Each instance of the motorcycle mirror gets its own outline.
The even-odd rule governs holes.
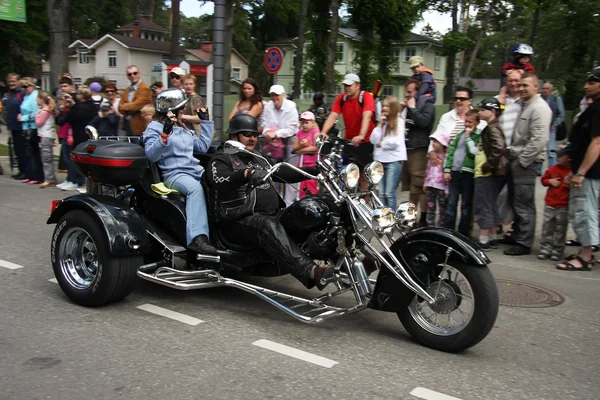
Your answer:
[[[236,154],[241,151],[246,150],[244,145],[240,142],[231,140],[227,140],[224,145],[224,149],[225,153],[230,154]]]
[[[98,140],[99,135],[97,130],[94,126],[88,125],[85,127],[85,131],[90,139],[93,140]]]

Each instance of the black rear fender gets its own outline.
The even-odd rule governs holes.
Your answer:
[[[82,210],[86,212],[103,227],[107,238],[111,255],[116,256],[125,256],[142,255],[149,251],[149,240],[142,217],[131,207],[123,202],[110,196],[96,195],[75,195],[62,200],[55,209],[47,221],[48,224],[58,223],[62,216],[72,210]]]
[[[448,263],[452,265],[452,262],[464,264],[474,267],[485,267],[490,261],[483,251],[472,241],[466,237],[451,230],[439,228],[420,228],[410,232],[395,242],[391,247],[392,253],[412,275],[417,282],[423,282],[435,267],[445,262],[448,254]],[[415,294],[397,279],[395,275],[388,268],[384,267],[379,272],[376,286],[370,303],[370,307],[378,310],[396,312],[398,308],[406,306],[413,298]],[[384,257],[391,262],[389,256]]]

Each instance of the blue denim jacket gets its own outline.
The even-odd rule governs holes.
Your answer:
[[[206,152],[210,146],[212,139],[212,133],[208,134],[207,130],[202,129],[200,136],[196,135],[194,131],[174,125],[172,134],[169,136],[166,146],[161,140],[160,135],[163,130],[163,125],[156,121],[152,121],[147,127],[143,134],[144,145],[146,154],[148,158],[151,162],[158,162],[158,165],[163,175],[164,181],[168,181],[171,176],[181,173],[186,173],[196,178],[200,177],[203,171],[203,167],[199,165],[199,160],[193,157],[193,152]],[[203,124],[212,126],[212,122],[208,121],[202,121]]]
[[[35,122],[35,115],[39,107],[37,104],[38,91],[37,90],[28,95],[25,95],[22,102],[20,106],[22,128],[23,130],[30,129],[37,129]]]

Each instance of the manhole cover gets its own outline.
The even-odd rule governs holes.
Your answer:
[[[551,290],[526,282],[516,281],[500,279],[496,279],[498,289],[500,305],[512,307],[531,308],[538,308],[558,306],[565,301],[563,296]]]

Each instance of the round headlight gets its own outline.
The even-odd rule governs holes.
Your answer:
[[[384,207],[377,208],[372,211],[372,226],[375,232],[379,234],[390,233],[394,227],[395,219],[394,212],[392,208],[386,206]]]
[[[414,203],[407,201],[400,203],[397,208],[395,215],[395,222],[397,227],[402,230],[409,229],[413,227],[417,221],[417,208]]]
[[[365,166],[364,171],[365,176],[368,182],[372,184],[378,184],[384,176],[384,168],[382,162],[374,161]]]
[[[342,179],[345,185],[349,188],[355,188],[358,184],[360,176],[360,169],[355,163],[351,163],[343,167],[341,174]]]

